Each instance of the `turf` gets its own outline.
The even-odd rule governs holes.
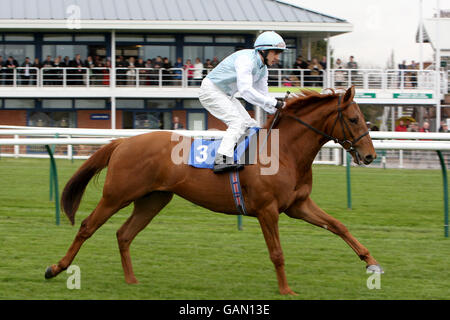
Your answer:
[[[176,197],[133,242],[131,249],[135,273],[140,283],[136,285],[127,285],[124,280],[115,233],[131,212],[131,206],[118,212],[84,244],[74,261],[81,271],[81,290],[69,290],[66,285],[69,275],[65,271],[52,280],[44,280],[45,268],[59,260],[70,246],[80,223],[94,208],[100,196],[104,172],[100,177],[98,185],[90,184],[76,217],[76,227],[71,226],[65,216],[61,216],[61,226],[55,226],[54,203],[49,201],[49,160],[1,158],[0,164],[0,299],[245,299],[450,299],[449,283],[450,240],[444,237],[443,222],[442,178],[439,170],[405,170],[365,168],[352,168],[353,210],[347,210],[345,168],[333,166],[315,166],[312,198],[326,211],[346,225],[352,234],[364,244],[383,267],[386,273],[381,276],[380,289],[368,290],[365,266],[343,240],[328,231],[282,214],[280,220],[280,234],[285,257],[287,278],[292,289],[300,295],[293,297],[279,296],[275,272],[256,218],[243,217],[243,231],[237,231],[237,217],[214,213]],[[60,189],[80,165],[80,161],[57,160]]]

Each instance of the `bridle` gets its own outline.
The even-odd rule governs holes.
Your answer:
[[[339,143],[347,152],[351,153],[353,152],[359,165],[361,159],[359,155],[354,146],[364,137],[368,135],[370,131],[367,131],[356,138],[352,134],[348,124],[345,120],[342,113],[345,108],[357,102],[353,101],[351,102],[344,108],[341,107],[342,95],[339,95],[338,100],[337,110],[338,114],[336,118],[332,127],[330,135],[316,128],[305,122],[299,118],[289,114],[285,114],[285,116],[290,117],[311,130],[321,135],[327,139],[332,140],[336,143]],[[343,136],[342,140],[337,138],[333,136],[335,128],[338,122],[338,120],[341,125]],[[350,137],[347,138],[346,130]]]

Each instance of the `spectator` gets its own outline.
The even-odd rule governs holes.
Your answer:
[[[398,87],[400,88],[404,88],[405,86],[405,81],[406,75],[404,70],[406,70],[407,69],[406,60],[403,60],[401,64],[398,65],[399,73],[399,80],[398,78],[399,83]]]
[[[36,84],[37,84],[37,74],[41,68],[42,66],[39,60],[39,58],[35,58],[33,63],[32,66],[33,68],[37,68],[31,70],[32,77],[30,78],[32,79],[31,81],[33,85]],[[36,70],[37,69],[39,70]]]
[[[358,82],[357,71],[352,71],[354,70],[350,71],[350,77],[351,81],[349,81],[348,85],[357,84]],[[347,69],[358,69],[358,65],[356,61],[354,61],[354,56],[350,56],[350,60],[347,63]],[[362,83],[362,80],[360,80],[360,83]]]
[[[164,56],[163,61],[163,72],[162,70],[163,76],[163,85],[171,85],[172,83],[172,76],[171,78],[172,72],[172,66],[168,58]]]
[[[334,71],[334,76],[335,86],[338,87],[346,87],[346,83],[345,85],[346,80],[345,71],[337,71],[338,70],[344,69],[343,64],[340,58],[338,58],[335,63],[334,68],[336,71]]]
[[[409,72],[410,84],[413,88],[417,87],[417,71],[411,71],[413,72]],[[412,60],[410,65],[408,67],[409,70],[417,70],[418,68],[418,67],[414,60]]]
[[[425,132],[429,133],[430,131],[430,127],[429,129],[430,125],[428,121],[427,123],[426,120],[423,124],[423,126],[420,130],[420,132]]]
[[[395,131],[400,132],[406,132],[408,131],[408,127],[407,126],[402,119],[400,119],[397,126],[395,127]]]
[[[23,69],[21,70],[22,76],[21,75],[22,80],[21,84],[24,85],[29,85],[32,74],[32,70],[30,69],[32,66],[32,64],[29,57],[26,57],[25,60],[21,66]]]
[[[42,66],[45,70],[42,71],[43,75],[43,85],[51,85],[52,83],[52,73],[49,69],[54,67],[52,59],[50,55],[49,55],[45,58],[47,59],[43,61]]]
[[[439,130],[437,131],[442,132],[446,132],[448,131],[444,131],[444,126],[448,125],[446,123],[446,121],[441,121],[440,124]]]
[[[108,86],[110,85],[110,68],[112,67],[111,63],[112,62],[108,59],[105,64],[105,69],[101,69],[102,74],[102,84]]]
[[[206,59],[204,66],[203,75],[204,78],[208,73],[208,72],[214,68],[212,64],[210,59]]]
[[[127,85],[133,86],[135,85],[136,75],[136,70],[135,59],[134,57],[130,57],[126,65],[128,69],[126,72],[127,80]]]
[[[153,69],[151,73],[152,79],[153,79],[151,82],[152,85],[159,85],[159,73],[161,68],[162,70],[163,66],[162,56],[157,56],[154,61],[153,64]]]
[[[300,81],[298,77],[294,75],[290,75],[289,77],[289,81],[291,85],[291,86],[296,87],[301,87]]]
[[[439,132],[444,132],[445,133],[449,132],[448,127],[448,126],[445,122],[442,127],[442,131]]]
[[[194,68],[193,77],[195,86],[200,86],[203,78],[203,64],[200,59],[200,58],[197,57],[195,61]]]
[[[174,115],[173,120],[171,130],[175,130],[184,129],[184,128],[183,124],[179,121],[179,117],[175,116]]]
[[[187,59],[185,64],[184,67],[183,67],[187,74],[188,87],[190,85],[192,85],[193,73],[194,73],[193,68],[194,70],[194,64],[193,66],[190,59]]]
[[[17,61],[11,56],[10,55],[5,63],[4,68],[6,68],[5,73],[6,73],[5,80],[5,84],[8,85],[12,85],[14,82],[14,71],[19,65]]]
[[[123,56],[118,56],[120,57],[116,57],[116,68],[117,80],[116,80],[118,85],[125,85],[126,83],[126,68],[127,66],[126,61],[125,61]]]
[[[151,81],[151,72],[153,71],[149,69],[153,68],[153,64],[151,59],[147,59],[144,65],[145,69],[146,68],[145,72],[146,76],[145,75],[146,82],[145,80],[145,85],[147,85],[147,86],[151,84],[150,79]]]
[[[65,56],[63,60],[64,65],[65,67],[69,67],[70,65],[70,60],[69,56]]]
[[[302,56],[300,54],[300,57],[299,55],[293,65],[293,68],[296,69],[308,69],[308,63],[304,60]]]
[[[310,82],[310,86],[319,87],[323,86],[322,85],[323,74],[322,71],[323,69],[321,65],[318,61],[317,58],[313,58],[311,62],[308,67],[310,71],[310,79],[309,77]]]
[[[56,57],[53,63],[53,68],[59,68],[54,70],[49,70],[49,73],[52,74],[51,79],[51,84],[56,85],[63,85],[63,69],[58,69],[60,68],[62,68],[64,67],[64,63],[62,62],[60,57]]]
[[[350,56],[350,59],[348,63],[347,64],[347,69],[358,69],[358,65],[356,61],[354,61],[354,56]]]
[[[301,55],[299,55],[293,65],[293,68],[296,69],[300,69],[303,71],[295,71],[292,73],[301,79],[308,78],[309,76],[308,64],[303,58]]]
[[[4,65],[3,56],[0,56],[0,85],[1,85],[5,84],[3,83],[4,75]]]
[[[410,132],[419,132],[420,129],[418,123],[416,122],[412,122],[409,127],[408,130]]]
[[[325,56],[323,56],[321,61],[320,62],[321,67],[322,65],[323,70],[326,70],[327,68],[327,57]]]
[[[182,61],[182,58],[178,57],[175,64],[174,63],[174,68],[178,70],[174,70],[174,77],[176,86],[177,85],[182,85],[182,70],[179,70],[184,68]]]
[[[72,83],[70,84],[75,85],[83,85],[83,75],[85,74],[84,65],[81,59],[81,55],[80,54],[76,54],[74,60],[70,61],[69,67],[73,68],[75,68],[71,70],[71,74],[73,75],[71,77]]]
[[[214,68],[220,63],[217,56],[214,56],[212,61],[211,64],[213,67]]]

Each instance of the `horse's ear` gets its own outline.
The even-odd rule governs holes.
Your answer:
[[[346,92],[344,96],[344,97],[343,101],[346,102],[352,101],[355,95],[355,86],[351,86]]]

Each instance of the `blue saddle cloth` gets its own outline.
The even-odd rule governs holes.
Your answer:
[[[214,166],[214,160],[222,139],[205,139],[199,138],[194,140],[191,146],[188,164],[194,167],[199,168],[207,168],[212,169]],[[247,130],[246,134],[243,139],[241,138],[234,152],[234,161],[238,162],[248,147],[252,138],[252,137],[256,135],[260,128],[258,127],[252,127]]]

